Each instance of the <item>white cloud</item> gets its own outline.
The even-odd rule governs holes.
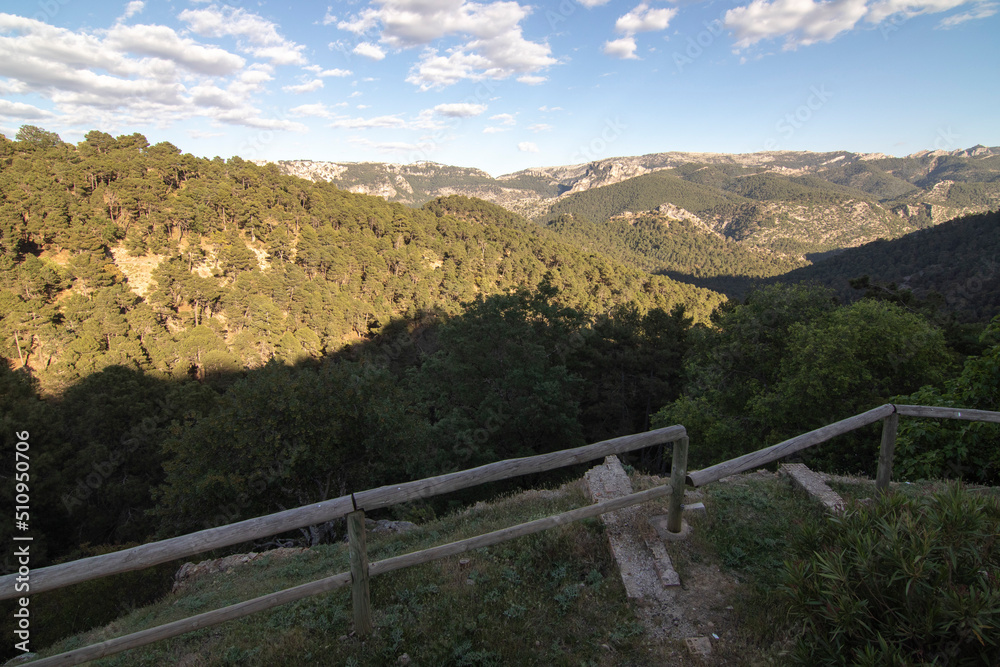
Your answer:
[[[538,153],[539,149],[535,143],[531,142],[519,142],[518,145],[518,151],[525,152]]]
[[[532,125],[527,128],[531,131],[537,133],[537,132],[550,131],[554,128],[548,124],[540,123]]]
[[[315,91],[323,87],[324,85],[322,80],[317,78],[299,85],[293,85],[283,86],[282,90],[296,94],[301,94]]]
[[[633,37],[629,36],[620,39],[608,41],[604,44],[602,51],[606,55],[622,59],[637,59],[636,53],[637,45]]]
[[[490,117],[490,120],[499,121],[501,125],[512,126],[516,124],[516,120],[514,116],[510,114],[506,113],[497,114]]]
[[[542,105],[544,106],[539,107],[539,111],[546,112],[550,112],[561,111],[564,109],[558,106],[554,107],[549,107],[546,105]]]
[[[308,127],[301,123],[284,119],[262,117],[261,111],[252,107],[243,107],[212,115],[214,119],[224,123],[271,130],[286,130],[300,132],[308,132]]]
[[[579,4],[580,4],[588,8],[592,8],[598,6],[606,4],[610,0],[578,0]]]
[[[979,2],[967,0],[875,0],[869,5],[867,0],[753,0],[750,4],[729,10],[724,16],[724,26],[734,34],[736,49],[745,49],[761,41],[784,37],[786,50],[832,40],[839,35],[856,28],[861,19],[871,25],[877,25],[892,16],[912,17],[918,15],[944,12],[965,5],[973,5],[969,11],[940,20],[938,27],[947,28],[967,21],[990,17],[997,13],[997,2]]]
[[[724,23],[727,28],[733,31],[738,49],[745,48],[763,40],[782,36],[786,37],[785,49],[831,40],[838,35],[853,28],[868,11],[865,0],[828,0],[821,2],[810,0],[755,0],[749,5],[728,10],[725,15]]]
[[[517,81],[529,85],[539,85],[547,81],[549,79],[547,77],[535,75],[524,75],[517,78]]]
[[[240,96],[229,94],[231,93],[215,85],[205,84],[190,88],[189,93],[194,104],[201,107],[215,107],[227,109],[234,108],[241,105],[242,101]]]
[[[458,118],[471,117],[480,115],[486,111],[487,105],[467,103],[452,103],[450,104],[441,104],[434,107],[434,111],[438,114],[447,117],[454,117]]]
[[[351,76],[352,72],[348,70],[336,68],[335,69],[325,70],[318,65],[310,65],[303,68],[308,71],[313,72],[316,76],[321,78],[334,77],[344,77]]]
[[[331,6],[327,6],[325,14],[322,20],[322,25],[329,25],[338,21],[337,17],[331,13],[333,9]]]
[[[508,131],[512,128],[507,127],[489,126],[483,129],[483,134],[489,134],[498,133]]]
[[[255,48],[250,51],[255,57],[266,59],[277,65],[288,65],[305,64],[306,60],[302,53],[305,48],[304,45],[283,44],[279,45]]]
[[[422,145],[417,143],[407,142],[398,142],[386,141],[376,142],[363,137],[352,137],[347,140],[353,144],[364,146],[386,154],[418,153],[423,154],[428,147],[433,148],[433,145]]]
[[[657,31],[664,30],[668,27],[670,21],[677,12],[677,8],[667,8],[651,9],[647,3],[641,3],[629,12],[618,18],[615,27],[616,31],[628,35],[633,35],[639,32]]]
[[[397,49],[424,47],[425,51],[406,80],[424,90],[447,86],[462,80],[501,79],[516,74],[530,74],[555,64],[549,45],[525,40],[520,24],[532,9],[512,1],[501,1],[477,3],[460,0],[378,0],[377,7],[370,7],[338,24],[339,28],[361,36],[377,32],[381,43]],[[446,37],[458,37],[462,44],[447,48],[446,55],[441,55],[432,43]]]
[[[939,22],[938,28],[951,28],[971,20],[977,20],[991,17],[997,13],[999,4],[990,2],[979,5],[968,11],[948,17]]]
[[[23,119],[39,119],[53,117],[52,113],[28,104],[8,101],[0,98],[0,116]]]
[[[371,129],[386,129],[438,131],[446,127],[445,123],[437,117],[434,109],[426,109],[413,116],[407,118],[401,113],[371,117],[333,116],[329,127],[344,129],[366,130]]]
[[[18,83],[1,86],[7,94],[33,94],[52,103],[51,122],[64,127],[98,127],[110,131],[143,125],[162,127],[200,117],[216,122],[272,129],[305,130],[302,124],[278,118],[267,118],[254,105],[253,97],[263,91],[266,83],[272,79],[272,66],[260,62],[247,65],[245,59],[216,46],[200,43],[165,26],[113,24],[109,29],[71,31],[31,19],[0,13],[0,79]],[[24,107],[4,105],[8,111],[32,112]]]
[[[397,128],[406,128],[407,122],[398,115],[387,115],[369,118],[339,118],[331,123],[329,127],[352,129],[374,129]]]
[[[141,0],[131,0],[126,6],[124,13],[118,20],[120,22],[126,20],[139,13],[144,9],[145,3]]]
[[[367,42],[361,42],[355,46],[352,52],[358,55],[369,58],[373,60],[380,61],[386,57],[386,53],[381,48],[374,44]]]
[[[289,110],[290,115],[297,117],[310,117],[333,118],[337,115],[331,108],[322,102],[302,105],[300,105]],[[346,102],[333,105],[335,107],[344,107],[348,106]]]
[[[257,57],[268,59],[275,64],[281,65],[296,64],[306,64],[306,60],[302,53],[305,47],[285,39],[278,32],[276,24],[258,15],[241,9],[228,6],[220,7],[214,4],[204,9],[185,10],[177,17],[188,24],[192,31],[203,36],[217,37],[230,36],[247,40],[250,45],[242,44],[240,49]]]
[[[245,67],[245,59],[215,46],[203,46],[188,38],[182,38],[170,27],[159,25],[137,25],[133,26],[117,25],[108,31],[104,44],[112,49],[123,52],[156,57],[175,62],[194,72],[211,75],[225,75],[233,73]]]

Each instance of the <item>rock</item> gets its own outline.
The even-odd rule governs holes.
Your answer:
[[[366,529],[374,533],[404,533],[416,528],[416,524],[408,521],[375,520],[365,519]]]
[[[295,547],[293,548],[280,548],[263,552],[252,552],[244,554],[238,554],[212,560],[207,560],[197,563],[189,562],[182,565],[175,574],[172,591],[176,592],[195,579],[206,575],[223,573],[228,574],[233,573],[233,568],[250,562],[264,556],[275,557],[285,557],[302,553],[307,550],[303,547]]]

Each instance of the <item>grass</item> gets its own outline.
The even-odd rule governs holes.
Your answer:
[[[353,635],[349,589],[343,589],[104,659],[99,665],[379,665],[394,664],[405,652],[413,665],[643,665],[659,659],[656,646],[646,646],[645,631],[630,610],[599,520],[587,520],[474,552],[373,578],[371,585],[374,633],[363,641]],[[101,629],[65,640],[40,653],[45,656],[144,629],[349,569],[346,544],[315,547],[302,554],[280,559],[264,558],[245,564],[231,574],[203,577],[153,605],[134,612]],[[374,561],[558,513],[587,503],[577,483],[557,493],[530,492],[474,507],[429,523],[405,535],[369,535],[369,559]]]
[[[363,640],[354,635],[349,589],[309,598],[266,612],[104,659],[99,665],[371,665],[397,665],[405,653],[410,665],[459,666],[500,665],[626,665],[677,664],[684,647],[678,640],[656,640],[629,605],[600,520],[589,519],[463,555],[375,577],[371,584],[374,633]],[[701,608],[715,635],[716,664],[784,664],[795,638],[785,605],[776,592],[800,524],[821,520],[820,507],[783,478],[762,472],[707,486],[700,492],[709,512],[700,518],[689,517],[694,529],[687,540],[667,544],[685,587],[679,600]],[[335,543],[282,558],[265,556],[228,573],[195,579],[182,590],[123,617],[108,626],[61,641],[40,654],[49,655],[98,642],[348,570],[347,545]],[[588,503],[578,481],[554,491],[530,491],[474,506],[424,524],[404,535],[368,534],[369,560],[375,561],[559,513]],[[872,481],[840,477],[830,484],[848,499],[872,496]],[[667,480],[632,473],[636,491],[660,484]],[[646,514],[666,513],[665,498],[644,505]],[[899,486],[904,493],[923,494],[935,484]]]
[[[703,528],[695,537],[697,549],[707,557],[716,559],[722,569],[734,575],[741,584],[741,591],[732,601],[734,634],[730,648],[730,657],[734,664],[782,664],[784,655],[793,640],[783,606],[778,599],[776,588],[782,580],[785,560],[799,527],[805,523],[818,520],[823,516],[818,503],[792,488],[788,480],[774,475],[758,473],[705,487],[706,504],[712,508]]]

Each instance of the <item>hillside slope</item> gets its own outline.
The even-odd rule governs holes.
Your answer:
[[[847,282],[865,275],[882,283],[894,283],[900,288],[912,291],[916,297],[924,299],[936,293],[942,297],[944,307],[964,321],[985,321],[1000,313],[1000,211],[959,218],[891,240],[881,240],[837,253],[816,264],[794,270],[772,281],[792,283],[801,281],[814,282],[833,288],[846,302],[860,296]]]
[[[95,130],[78,146],[41,147],[4,140],[0,144],[0,318],[3,330],[0,355],[32,370],[47,388],[57,388],[113,364],[182,377],[263,365],[273,357],[290,363],[333,353],[348,343],[370,337],[395,319],[459,312],[466,301],[518,287],[536,285],[546,277],[564,294],[565,304],[595,314],[632,300],[639,308],[684,306],[703,321],[722,296],[579,250],[547,232],[507,214],[474,221],[344,191],[328,183],[313,183],[235,158],[228,161],[198,159],[165,142],[151,146],[142,135],[114,138]]]

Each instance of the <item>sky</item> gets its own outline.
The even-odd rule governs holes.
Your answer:
[[[42,127],[75,144],[95,129],[117,136],[140,131],[153,144],[166,140],[196,156],[269,160],[433,162],[481,169],[495,176],[531,167],[576,164],[610,157],[672,151],[747,153],[768,150],[848,151],[894,155],[1000,144],[1000,0],[727,0],[723,1],[509,0],[360,0],[330,4],[267,0],[229,4],[202,0],[87,2],[80,0],[6,0],[0,7],[0,132],[12,139],[23,124]]]

